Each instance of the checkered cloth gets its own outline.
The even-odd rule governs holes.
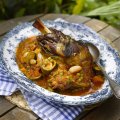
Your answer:
[[[45,100],[44,100],[37,96],[32,94],[27,91],[20,89],[24,96],[28,104],[32,111],[38,115],[38,116],[44,120],[74,120],[76,117],[77,116],[83,111],[84,107],[82,106],[67,106],[59,104],[59,105],[55,103],[49,102]],[[6,95],[4,96],[10,95],[15,91],[18,89],[19,89],[17,85],[13,79],[8,75],[2,65],[0,63],[0,95]]]

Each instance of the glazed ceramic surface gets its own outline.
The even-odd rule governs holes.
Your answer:
[[[2,51],[2,62],[4,66],[7,71],[13,78],[17,83],[19,87],[39,96],[44,99],[64,104],[71,105],[90,105],[104,101],[112,95],[109,85],[108,81],[106,79],[103,85],[99,90],[92,94],[90,94],[83,96],[70,96],[62,95],[52,92],[49,91],[37,85],[30,80],[26,78],[26,76],[20,71],[16,62],[16,50],[19,43],[25,39],[40,34],[40,32],[32,26],[32,23],[24,23],[22,24],[17,26],[4,36],[4,40],[3,38],[4,43]],[[99,62],[105,69],[107,73],[113,79],[120,83],[120,59],[118,54],[116,50],[115,50],[107,43],[96,33],[92,30],[86,26],[82,24],[79,24],[69,23],[60,19],[59,20],[53,21],[44,21],[44,24],[49,27],[52,27],[63,32],[65,34],[69,35],[76,40],[82,40],[90,42],[97,46],[101,54]]]

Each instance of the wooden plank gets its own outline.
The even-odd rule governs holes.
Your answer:
[[[120,38],[119,38],[112,43],[115,48],[120,52]]]
[[[21,22],[25,22],[30,21],[36,18],[37,17],[43,16],[41,15],[43,14],[39,14],[35,15],[32,15],[18,18],[8,20],[0,23],[0,35],[3,34],[8,31],[12,28],[21,23]]]
[[[120,31],[115,28],[111,27],[113,26],[108,26],[108,27],[99,32],[99,34],[103,35],[105,37],[111,41],[111,42],[120,37]]]
[[[1,43],[1,42],[4,36],[0,36],[0,45]],[[0,46],[1,47],[1,44]],[[1,48],[0,49],[1,51]]]
[[[83,112],[76,117],[75,120],[80,120],[86,116],[89,112],[90,111],[85,111]]]
[[[52,14],[47,14],[41,17],[42,20],[54,20],[58,18],[62,18],[63,19],[69,16],[68,14],[56,14],[50,13]]]
[[[82,16],[74,15],[72,15],[68,17],[64,20],[67,20],[68,22],[79,23],[84,23],[90,20],[90,18]]]
[[[0,120],[36,120],[38,117],[34,114],[30,112],[28,112],[24,110],[17,108],[13,109],[13,110],[9,112],[5,115],[0,118]]]
[[[1,116],[6,112],[15,107],[16,106],[7,101],[4,97],[0,96],[0,116]]]
[[[79,23],[83,23],[89,20],[90,20],[90,18],[76,15],[60,14],[47,14],[42,17],[40,18],[43,20],[54,20],[58,18],[61,18],[67,20],[68,22]]]
[[[108,26],[108,24],[106,24],[106,23],[96,19],[93,19],[89,21],[84,24],[91,28],[95,31],[97,32]]]
[[[0,35],[4,34],[5,33],[10,30],[10,29],[23,22],[31,21],[35,19],[37,17],[41,17],[42,20],[53,20],[57,18],[63,18],[63,19],[69,16],[70,15],[60,14],[48,14],[44,16],[43,14],[37,14],[39,15],[34,15],[22,17],[18,18],[5,21],[0,23]]]
[[[81,120],[120,120],[120,100],[115,98],[116,97],[113,97],[108,100],[103,104],[97,108],[84,118]]]

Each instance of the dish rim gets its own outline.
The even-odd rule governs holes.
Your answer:
[[[49,91],[48,95],[50,93],[51,94],[52,93],[53,94],[54,93],[54,96],[57,96],[57,99],[56,98],[52,99],[52,96],[46,95],[42,94],[43,96],[44,97],[50,100],[50,101],[53,100],[56,102],[58,102],[64,103],[62,104],[75,105],[89,105],[94,104],[100,102],[101,102],[106,99],[110,97],[112,95],[111,90],[109,90],[109,94],[106,96],[104,96],[104,99],[101,99],[99,96],[96,100],[94,97],[94,102],[91,102],[91,100],[81,101],[80,102],[81,97],[82,97],[82,98],[86,96],[87,97],[88,96],[89,97],[91,95],[95,96],[95,95],[97,91],[94,93],[83,96],[75,96],[62,95],[57,93],[52,92]],[[3,58],[4,51],[3,53],[3,51],[5,47],[5,42],[7,41],[2,40],[4,41],[3,45],[4,44],[2,48],[2,62],[5,69],[8,73],[11,77],[12,75],[12,77],[17,83],[20,87],[21,88],[25,89],[26,88],[20,85],[22,84],[19,84],[18,80],[19,82],[19,80],[15,78],[16,77],[12,74],[11,73],[7,68],[7,66]],[[61,102],[61,99],[64,97],[68,96],[66,97],[68,97],[68,99],[72,97],[74,99],[75,98],[79,100],[75,102],[74,101],[70,101],[70,100],[67,102],[63,101]],[[39,86],[33,82],[31,81],[34,86],[39,87],[45,90],[46,92],[46,89],[45,89],[40,86]],[[41,97],[42,97],[42,96],[38,94],[38,93],[39,92],[35,93],[35,90],[33,93]],[[13,29],[17,28],[17,26],[10,31],[11,33]],[[78,25],[80,24],[76,24],[74,25]],[[9,33],[6,34],[6,35],[7,36]],[[59,100],[58,98],[59,96],[60,98]],[[23,22],[22,26],[24,24]],[[54,22],[56,21],[51,21]],[[27,88],[26,90],[28,91]],[[71,24],[73,24],[72,22]],[[50,98],[47,98],[48,97]]]

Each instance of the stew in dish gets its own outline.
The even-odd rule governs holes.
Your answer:
[[[62,32],[52,28],[48,28],[47,33],[45,28],[41,30],[44,34],[38,36],[34,36],[25,40],[22,41],[19,45],[16,52],[16,60],[20,70],[31,80],[33,81],[40,86],[50,91],[56,92],[56,93],[68,95],[72,95],[76,96],[89,94],[94,92],[100,88],[104,82],[104,77],[99,67],[93,62],[92,57],[86,44],[81,41],[80,42],[76,42],[75,40],[68,36],[63,34]],[[36,21],[33,25],[34,27],[39,28],[39,21]]]

